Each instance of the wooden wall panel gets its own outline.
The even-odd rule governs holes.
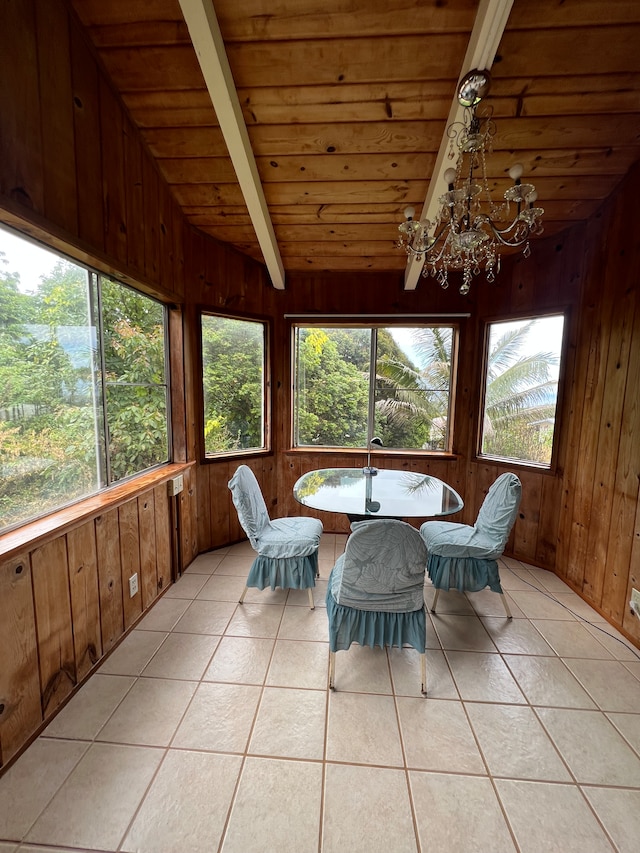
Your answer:
[[[123,601],[124,629],[128,629],[140,615],[143,609],[142,600],[140,556],[140,536],[138,516],[138,501],[129,501],[118,508],[118,519],[122,589]],[[132,596],[130,595],[129,580],[134,575],[138,575],[138,591]]]
[[[96,518],[95,523],[101,614],[102,646],[105,653],[110,650],[124,632],[123,588],[122,583],[118,518],[118,510],[114,509],[106,512]]]
[[[71,613],[68,566],[65,537],[60,537],[33,551],[31,557],[35,614],[37,628],[41,694],[43,713],[45,720],[69,694],[77,682]]]
[[[0,563],[0,648],[2,652],[2,665],[0,669],[0,767],[4,766],[18,751],[31,734],[43,722],[38,664],[38,650],[29,556],[26,552]]]
[[[77,679],[83,679],[102,655],[102,642],[100,626],[100,611],[97,560],[94,522],[90,521],[72,530],[66,535],[67,543],[71,605]]]
[[[137,508],[139,531],[140,586],[142,610],[146,610],[158,595],[158,576],[156,554],[156,534],[155,491],[149,491],[137,498]],[[166,486],[164,490],[166,496]]]
[[[156,569],[157,575],[157,585],[156,594],[170,584],[172,579],[172,546],[173,536],[171,528],[169,504],[170,499],[167,492],[167,484],[163,483],[155,487],[154,492],[155,546]]]

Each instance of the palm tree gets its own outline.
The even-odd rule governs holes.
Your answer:
[[[558,364],[558,357],[550,352],[529,352],[528,339],[537,321],[532,320],[518,325],[509,324],[507,330],[496,338],[492,335],[488,357],[484,413],[482,452],[491,455],[547,463],[550,459],[550,427],[553,423],[558,381],[551,376],[551,368]],[[449,326],[415,329],[413,344],[420,367],[413,368],[385,358],[378,363],[379,385],[389,392],[377,401],[377,409],[381,416],[392,422],[402,422],[415,417],[427,420],[431,426],[427,448],[438,449],[446,447],[452,340],[452,330]]]

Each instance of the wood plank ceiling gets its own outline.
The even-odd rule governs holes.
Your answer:
[[[406,204],[422,209],[457,87],[480,2],[474,0],[212,0],[214,6],[284,270],[404,270],[406,257],[394,244]],[[515,0],[492,67],[493,83],[486,101],[493,107],[497,130],[488,164],[491,180],[500,193],[509,185],[508,168],[516,161],[524,163],[524,179],[534,183],[543,209],[545,234],[553,234],[592,215],[640,155],[640,2],[627,0]],[[116,87],[190,223],[260,261],[263,255],[200,68],[178,0],[71,0]]]

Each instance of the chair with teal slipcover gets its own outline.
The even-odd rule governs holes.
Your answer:
[[[347,650],[354,642],[362,646],[376,647],[411,646],[421,654],[421,690],[426,695],[426,617],[424,605],[424,585],[427,551],[419,533],[414,527],[402,521],[391,519],[381,519],[354,523],[343,554],[339,557],[330,575],[326,599],[329,625],[330,653],[329,687],[334,690],[335,672],[335,653],[339,650]]]
[[[258,482],[252,470],[247,465],[240,465],[228,484],[240,523],[257,555],[250,569],[244,590],[239,600],[242,605],[248,588],[253,587],[263,590],[268,586],[273,589],[308,589],[310,609],[315,609],[312,590],[318,575],[318,552],[323,526],[319,519],[303,517],[288,517],[271,520]]]
[[[521,497],[521,482],[514,473],[504,473],[497,478],[489,489],[473,526],[458,523],[441,521],[429,521],[422,524],[420,532],[428,551],[427,571],[436,591],[431,609],[434,613],[440,590],[456,589],[460,592],[475,592],[487,587],[500,595],[508,618],[512,616],[500,582],[497,560],[503,552],[515,521]]]

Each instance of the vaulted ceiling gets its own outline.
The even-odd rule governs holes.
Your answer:
[[[446,166],[446,129],[455,108],[458,79],[472,67],[490,67],[493,80],[486,102],[492,105],[497,130],[487,170],[499,193],[509,185],[508,168],[519,160],[524,166],[524,179],[535,184],[547,234],[553,234],[592,215],[640,155],[640,2],[634,0],[454,0],[212,0],[71,0],[106,69],[189,222],[209,234],[266,263],[275,286],[282,287],[288,270],[404,270],[407,257],[394,246],[405,205],[421,211],[443,190],[440,174]]]

